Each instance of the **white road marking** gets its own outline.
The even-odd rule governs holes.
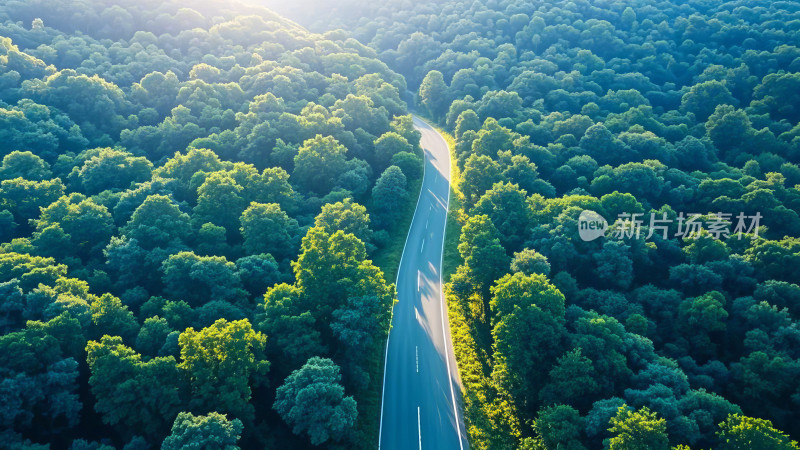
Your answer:
[[[424,249],[424,245],[425,241],[423,237],[420,253],[421,252],[422,253]]]
[[[418,405],[418,428],[419,442],[419,446],[420,450],[422,449],[421,436],[421,431],[420,412],[420,408]]]
[[[416,367],[416,372],[419,373],[419,359],[418,350],[418,346],[415,346]]]

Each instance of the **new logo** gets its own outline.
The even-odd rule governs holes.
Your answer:
[[[608,222],[599,214],[590,210],[583,210],[579,216],[578,225],[580,238],[584,241],[592,241],[605,235],[605,233],[608,228]]]

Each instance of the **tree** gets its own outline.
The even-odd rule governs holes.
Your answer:
[[[492,297],[490,302],[493,320],[499,320],[504,316],[511,313],[515,307],[523,308],[534,305],[549,313],[556,319],[562,319],[565,313],[564,296],[541,274],[526,275],[518,272],[513,274],[508,274],[499,279],[491,289]]]
[[[596,374],[595,370],[590,359],[582,355],[580,347],[566,353],[558,359],[557,363],[549,372],[549,382],[538,394],[544,405],[565,404],[572,405],[581,409],[589,408],[590,400],[600,393],[598,384],[595,380]]]
[[[264,359],[262,354],[267,338],[262,334],[253,330],[250,323],[247,319],[229,322],[224,319],[219,319],[212,325],[199,331],[189,328],[180,335],[179,339],[181,362],[178,367],[186,371],[191,385],[192,399],[190,403],[196,410],[207,411],[221,411],[233,414],[248,420],[253,420],[254,408],[249,402],[252,393],[251,384],[258,384],[269,368],[269,362]]]
[[[177,415],[172,426],[171,434],[165,439],[162,445],[162,450],[177,450],[189,448],[200,450],[240,450],[236,444],[243,430],[243,423],[238,419],[228,420],[225,415],[214,412],[204,416],[196,416],[188,412],[182,412]]]
[[[583,421],[578,411],[571,406],[563,405],[557,405],[540,409],[537,417],[534,423],[534,429],[542,438],[546,448],[555,448],[567,450],[585,450],[586,447],[581,443],[581,437],[584,426]]]
[[[104,335],[118,335],[126,342],[132,343],[139,330],[139,326],[133,314],[118,298],[107,293],[95,299],[90,304],[90,309],[92,317],[93,331],[94,337],[98,338]]]
[[[239,229],[239,218],[246,207],[244,198],[242,196],[243,187],[237,183],[230,174],[223,172],[214,172],[209,175],[198,189],[197,204],[194,209],[194,219],[199,223],[209,222],[225,228],[229,238],[235,235]]]
[[[562,344],[565,333],[563,318],[554,317],[550,312],[534,304],[529,305],[513,305],[512,310],[497,318],[492,329],[494,360],[492,378],[502,389],[508,393],[518,409],[532,415],[538,409],[539,399],[536,390],[528,387],[545,385],[548,370],[562,351]],[[548,346],[536,345],[540,342],[549,342]]]
[[[166,345],[167,337],[175,331],[169,325],[166,319],[155,316],[146,318],[136,338],[135,348],[146,355],[153,356],[157,355],[162,357],[161,351]]]
[[[183,251],[170,256],[163,262],[161,268],[165,292],[172,298],[185,300],[194,306],[199,306],[211,300],[220,300],[234,302],[244,297],[244,292],[241,288],[241,282],[237,273],[235,264],[222,256],[199,256],[192,252]]]
[[[100,150],[85,161],[82,167],[78,170],[77,174],[87,194],[95,194],[108,189],[127,189],[131,184],[146,181],[151,178],[152,164],[144,157],[134,157],[131,153],[105,148]]]
[[[147,251],[157,247],[166,248],[184,243],[191,234],[191,225],[189,215],[181,211],[176,203],[169,197],[157,194],[148,196],[144,201],[134,212],[127,224],[121,231],[129,238],[136,239]]]
[[[277,390],[275,403],[273,407],[292,428],[296,435],[306,434],[313,445],[319,445],[330,440],[340,441],[348,437],[355,424],[357,416],[356,401],[351,397],[344,397],[344,388],[340,383],[339,367],[329,359],[312,357],[299,369],[291,373]]]
[[[715,110],[717,106],[722,104],[735,105],[738,103],[733,97],[723,81],[711,80],[696,84],[681,98],[681,109],[688,112],[694,113],[698,122],[705,122]]]
[[[727,156],[731,151],[746,145],[751,141],[755,131],[747,114],[743,110],[739,110],[732,106],[727,104],[717,105],[713,113],[708,118],[705,125],[709,137],[717,149],[721,152],[721,156]]]
[[[280,271],[279,266],[274,257],[269,254],[256,254],[240,258],[236,262],[237,274],[246,290],[254,297],[262,295],[271,286],[280,281],[283,277]]]
[[[297,285],[306,301],[313,301],[315,306],[311,309],[313,315],[322,323],[329,323],[332,311],[345,304],[347,298],[376,295],[385,301],[393,295],[393,289],[385,281],[382,271],[366,258],[366,250],[364,244],[355,236],[340,230],[330,234],[316,226],[311,228],[303,239],[301,253],[297,261],[292,263]]]
[[[765,110],[776,120],[785,119],[792,123],[797,123],[800,118],[800,110],[798,110],[797,105],[800,100],[798,96],[798,89],[800,86],[800,74],[796,73],[770,73],[764,77],[761,84],[756,87],[754,93],[755,100],[754,105],[758,110]]]
[[[617,411],[617,415],[611,418],[609,431],[614,435],[610,441],[610,450],[665,450],[669,448],[669,443],[666,431],[666,421],[662,418],[658,418],[657,414],[644,407],[640,410],[634,411],[622,405]]]
[[[487,156],[491,158],[495,158],[499,152],[504,152],[513,149],[515,136],[509,129],[500,125],[497,120],[489,117],[478,132],[476,138],[472,143],[472,150],[474,154]]]
[[[315,217],[314,226],[319,227],[327,233],[332,234],[339,230],[352,234],[366,244],[370,243],[372,239],[372,231],[370,228],[370,216],[365,207],[355,202],[351,198],[347,198],[339,202],[322,205],[320,213]]]
[[[471,208],[485,192],[492,188],[495,183],[501,181],[501,169],[498,163],[485,155],[471,154],[465,163],[460,182],[460,190],[465,195],[467,210]]]
[[[595,274],[599,283],[604,286],[625,290],[629,288],[633,280],[634,274],[630,246],[619,240],[608,240],[603,243],[602,251],[593,255],[596,266]]]
[[[725,308],[725,299],[722,293],[714,290],[704,295],[691,299],[684,300],[679,306],[678,316],[679,320],[679,327],[687,338],[696,357],[712,357],[716,351],[713,336],[718,336],[726,330],[726,320],[729,315]]]
[[[546,257],[532,249],[526,248],[519,252],[515,252],[511,264],[511,268],[512,272],[520,272],[526,275],[539,274],[546,276],[550,275],[551,267]]]
[[[461,138],[465,131],[471,130],[477,132],[481,129],[481,123],[479,117],[471,108],[460,113],[456,121],[455,136],[458,140]]]
[[[77,424],[82,406],[78,394],[78,363],[73,357],[67,356],[70,341],[74,340],[74,334],[78,333],[78,339],[83,339],[76,320],[65,313],[58,320],[66,323],[70,330],[65,329],[69,334],[63,336],[53,331],[56,319],[46,324],[39,322],[30,322],[27,328],[0,336],[0,398],[4,404],[0,414],[0,426],[6,430],[30,431],[35,424],[47,424],[49,432],[56,433]]]
[[[0,179],[5,180],[9,180],[17,178],[21,178],[32,181],[41,181],[52,178],[52,173],[50,169],[50,165],[41,158],[29,151],[22,152],[20,151],[13,151],[3,157],[2,164],[0,167]]]
[[[333,321],[330,326],[334,334],[343,348],[348,366],[344,369],[349,370],[352,383],[362,389],[366,388],[369,383],[369,374],[363,367],[363,355],[372,349],[375,342],[380,342],[388,332],[391,318],[391,304],[376,296],[348,297],[346,305],[332,312]]]
[[[443,117],[446,111],[449,106],[449,102],[447,96],[447,86],[444,81],[442,73],[437,70],[431,70],[424,78],[420,86],[419,92],[420,102],[434,117],[439,118]]]
[[[580,147],[589,156],[596,160],[598,164],[618,164],[628,162],[628,149],[623,142],[617,138],[608,130],[604,124],[598,123],[587,129],[585,133],[580,139]]]
[[[740,414],[731,414],[726,420],[719,424],[720,429],[717,434],[720,441],[719,449],[726,450],[763,449],[767,450],[794,450],[800,448],[797,442],[793,441],[785,434],[775,429],[769,420],[748,417]]]
[[[146,361],[132,349],[124,345],[120,337],[105,335],[98,341],[89,341],[86,347],[88,365],[91,372],[89,383],[93,394],[96,399],[95,410],[102,415],[103,422],[110,425],[120,425],[121,429],[128,431],[132,430],[150,437],[164,433],[182,405],[181,397],[182,377],[172,356],[156,358]]]
[[[30,219],[36,219],[40,213],[40,209],[48,206],[63,196],[65,187],[60,179],[40,181],[28,181],[21,178],[0,181],[0,205],[12,213],[18,223],[25,223]]]
[[[378,179],[375,184],[372,191],[372,201],[381,227],[386,228],[395,221],[403,211],[403,206],[408,196],[406,177],[398,166],[389,166]]]
[[[329,350],[322,340],[321,334],[317,327],[317,321],[309,310],[309,306],[302,297],[300,289],[294,286],[283,283],[269,288],[264,295],[264,315],[259,317],[258,329],[270,337],[266,349],[268,354],[274,363],[275,370],[279,375],[286,376],[290,368],[300,367],[313,355],[328,354]]]
[[[106,245],[113,234],[115,229],[111,215],[106,207],[95,203],[92,199],[88,199],[79,194],[73,194],[69,196],[63,196],[49,206],[41,210],[40,218],[35,221],[37,231],[42,231],[52,225],[58,225],[69,237],[78,255],[85,258],[93,254],[99,253]]]
[[[275,203],[263,204],[253,202],[242,214],[240,220],[241,225],[240,229],[244,238],[244,247],[249,255],[264,253],[270,254],[279,259],[290,258],[295,254],[299,238],[299,227],[296,220],[291,218],[281,209],[279,204]]]
[[[487,215],[492,221],[499,233],[501,242],[508,251],[516,251],[521,248],[525,238],[528,234],[531,223],[530,212],[527,202],[527,194],[524,190],[520,190],[518,185],[500,182],[493,185],[491,189],[485,192],[476,203],[472,213],[476,215]]]
[[[488,295],[491,284],[503,274],[509,266],[509,259],[500,241],[499,233],[487,215],[471,216],[463,227],[459,240],[458,251],[464,261],[464,264],[478,291]]]
[[[413,148],[405,138],[396,132],[387,132],[374,141],[375,151],[375,155],[376,169],[380,170],[388,166],[393,157],[399,153],[408,152],[413,152]]]
[[[423,164],[424,162],[422,158],[411,152],[401,152],[394,155],[390,161],[390,165],[399,167],[408,180],[413,180],[420,179],[423,175],[424,171]]]
[[[294,159],[295,166],[292,175],[296,182],[306,190],[319,195],[327,194],[336,184],[337,180],[346,170],[346,157],[347,149],[334,138],[318,135],[313,138],[305,141]]]

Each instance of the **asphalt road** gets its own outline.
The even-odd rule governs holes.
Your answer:
[[[460,404],[460,381],[453,351],[442,288],[441,272],[444,238],[450,187],[450,155],[446,141],[432,128],[416,116],[413,123],[422,134],[421,145],[425,154],[425,173],[420,194],[401,260],[397,281],[398,300],[393,309],[392,326],[387,343],[382,400],[379,445],[381,450],[403,449],[463,450],[468,447]]]

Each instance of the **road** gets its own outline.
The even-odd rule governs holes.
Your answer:
[[[425,172],[420,194],[401,260],[396,281],[398,300],[393,309],[392,326],[387,343],[383,386],[379,441],[379,450],[403,449],[464,450],[468,447],[460,404],[460,381],[453,351],[442,288],[442,258],[450,188],[450,153],[446,142],[435,130],[418,117],[414,117],[414,125],[422,134],[421,145],[425,154]]]

